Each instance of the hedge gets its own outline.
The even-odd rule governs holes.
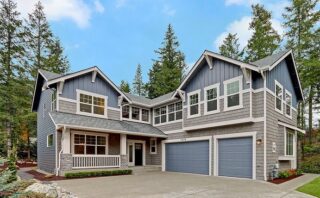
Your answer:
[[[97,171],[93,171],[75,172],[65,173],[65,177],[68,178],[80,178],[91,177],[108,176],[124,175],[128,175],[132,174],[132,170],[127,169],[125,170],[111,170]]]

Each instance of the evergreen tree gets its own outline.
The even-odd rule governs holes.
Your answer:
[[[144,84],[142,78],[142,73],[141,66],[139,63],[136,70],[136,72],[133,82],[133,93],[139,96],[143,96],[145,95],[144,90]]]
[[[278,33],[273,29],[271,21],[271,12],[267,11],[262,5],[257,4],[252,6],[252,12],[253,16],[248,29],[253,29],[253,36],[249,39],[246,52],[247,56],[245,61],[252,62],[270,55],[279,47],[281,39]]]
[[[120,84],[120,90],[124,92],[129,93],[131,92],[129,83],[123,80],[122,80]]]
[[[149,72],[149,82],[147,85],[148,96],[151,98],[154,98],[167,93],[174,91],[178,87],[182,80],[186,67],[184,54],[179,50],[178,51],[179,43],[172,27],[169,23],[165,36],[164,40],[162,43],[162,47],[154,52],[159,56],[158,59],[154,60],[153,66]]]
[[[241,60],[243,55],[243,49],[241,52],[240,49],[239,50],[240,45],[238,42],[237,34],[231,34],[230,32],[224,40],[223,43],[219,48],[220,52],[220,54],[225,56],[231,58],[238,60]]]
[[[60,43],[60,41],[58,38],[54,38],[52,42],[48,45],[48,57],[45,59],[44,64],[47,70],[52,71],[52,72],[61,74],[62,73],[66,73],[68,70],[69,72],[69,62],[67,58],[68,57],[64,55],[63,50],[64,50]]]

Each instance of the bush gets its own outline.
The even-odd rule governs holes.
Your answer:
[[[285,179],[283,178],[288,178],[290,175],[289,171],[285,170],[286,171],[280,171],[278,174],[278,178]]]
[[[303,171],[300,169],[299,168],[296,172],[296,176],[297,174],[298,176],[303,174]]]
[[[320,152],[320,145],[318,144],[315,144],[311,145],[305,145],[304,148],[304,154],[308,156],[309,155],[319,154]]]
[[[107,176],[125,175],[129,175],[132,174],[132,170],[126,169],[128,170],[113,170],[99,171],[95,171],[77,172],[65,173],[65,177],[68,178],[79,178],[90,177]]]
[[[18,197],[16,196],[21,194],[19,193],[23,193],[24,190],[30,185],[34,183],[34,181],[30,180],[19,180],[21,181],[17,181],[10,183],[5,184],[0,186],[0,191],[4,197],[8,197],[12,195],[17,195],[14,197]],[[1,193],[0,196],[1,198]]]
[[[306,173],[311,173],[320,174],[320,156],[319,154],[314,156],[309,157],[305,157],[304,161],[301,162],[300,165],[301,170]]]
[[[48,198],[46,195],[46,194],[34,192],[32,192],[28,191],[30,192],[26,192],[19,194],[18,193],[16,197],[19,198]]]

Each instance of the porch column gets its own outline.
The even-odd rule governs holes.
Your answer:
[[[71,137],[70,133],[70,129],[69,128],[65,128],[67,129],[63,130],[62,135],[62,143],[61,141],[62,145],[61,144],[63,152],[65,154],[69,154],[70,152]]]
[[[125,134],[120,134],[120,155],[126,155],[126,151],[127,149],[126,150],[127,145],[126,147],[127,143],[127,135]]]
[[[60,150],[58,155],[59,167],[59,175],[64,175],[64,172],[72,170],[73,162],[72,155],[70,151],[71,140],[70,129],[68,128],[64,128],[62,132],[61,143],[61,147],[62,151],[60,155]]]

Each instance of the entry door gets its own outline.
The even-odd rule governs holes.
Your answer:
[[[143,150],[143,144],[141,143],[135,143],[135,152],[134,150],[135,155],[134,153],[135,159],[135,166],[142,166],[142,162]]]
[[[134,153],[135,155],[134,151],[135,150],[134,148],[134,144],[133,142],[129,142],[128,145],[128,166],[134,166]]]

